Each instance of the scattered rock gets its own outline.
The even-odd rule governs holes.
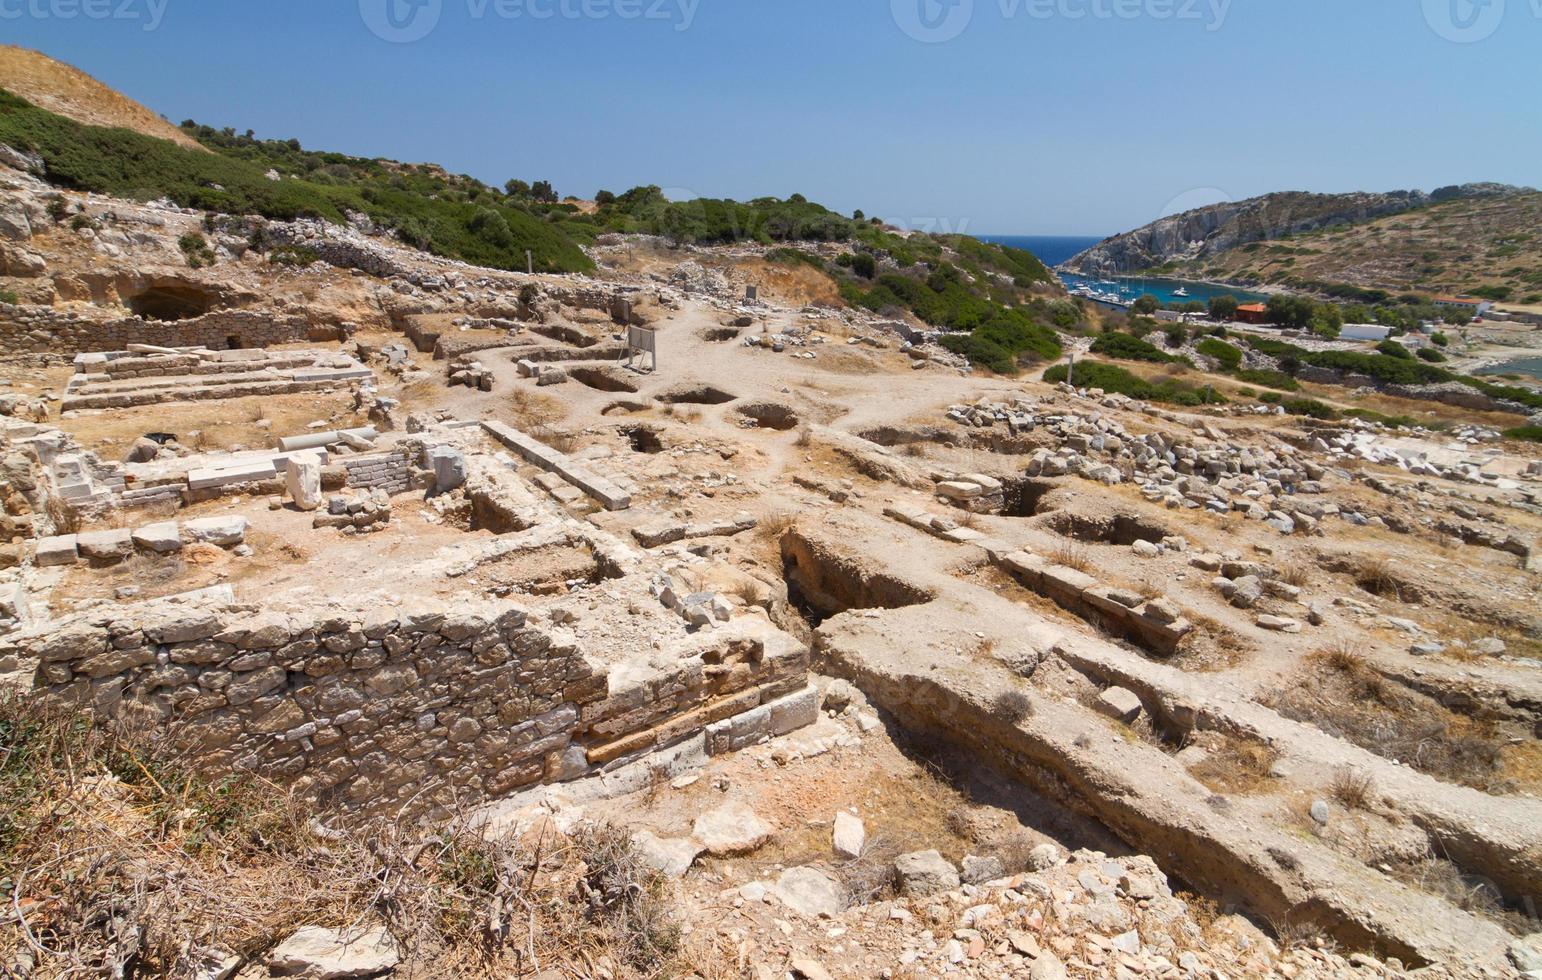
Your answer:
[[[836,854],[842,857],[853,859],[860,857],[866,840],[865,825],[861,819],[846,812],[842,811],[837,813],[834,821],[832,837],[833,849]]]
[[[772,830],[748,805],[739,801],[729,801],[699,816],[693,825],[693,835],[712,856],[734,856],[749,853],[764,845],[771,837]]]
[[[961,884],[958,870],[936,850],[904,854],[895,860],[896,871],[900,875],[902,891],[912,897],[925,897],[957,889]]]
[[[831,918],[839,916],[847,907],[849,896],[844,885],[827,872],[807,867],[795,867],[780,874],[772,893],[785,905],[803,915],[811,918],[826,917]]]
[[[347,934],[339,930],[317,927],[303,927],[277,946],[268,956],[268,969],[276,975],[305,977],[309,980],[341,980],[376,976],[394,969],[400,961],[398,946],[383,926],[359,933]]]

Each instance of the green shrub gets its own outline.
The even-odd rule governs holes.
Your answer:
[[[1512,439],[1533,442],[1542,442],[1542,426],[1531,425],[1512,428],[1504,431],[1504,437]]]
[[[1176,361],[1174,357],[1163,352],[1145,340],[1122,332],[1104,333],[1091,344],[1091,352],[1121,360],[1151,362],[1156,363],[1169,363]]]
[[[1258,396],[1260,401],[1269,404],[1277,404],[1283,401],[1283,397],[1279,392],[1271,391],[1267,391],[1262,393]]]
[[[1423,360],[1430,363],[1442,363],[1447,360],[1446,356],[1439,351],[1433,348],[1421,348],[1416,352],[1418,357]]]
[[[1449,338],[1444,332],[1434,332],[1430,338],[1432,343],[1439,347],[1447,347],[1450,343]]]
[[[1107,392],[1123,394],[1138,399],[1190,406],[1225,403],[1224,397],[1208,389],[1198,389],[1171,378],[1155,382],[1147,381],[1118,366],[1101,362],[1087,360],[1076,362],[1073,381],[1080,388],[1099,388]],[[1055,365],[1045,372],[1044,378],[1047,383],[1059,383],[1068,380],[1068,365]]]
[[[282,266],[304,268],[319,260],[320,256],[314,249],[307,246],[284,245],[273,249],[267,254],[267,260],[270,264]]]
[[[216,255],[202,234],[194,233],[189,233],[181,236],[178,241],[179,248],[184,255],[189,266],[195,269],[214,264],[216,260]]]
[[[806,265],[816,269],[824,270],[824,263],[819,256],[800,248],[784,246],[769,250],[764,257],[768,262],[789,266]],[[838,264],[845,266],[850,266],[850,253],[843,253],[837,260]]]
[[[1247,398],[1258,398],[1258,393],[1255,389],[1248,387],[1243,387],[1238,389],[1238,395]]]
[[[1282,403],[1287,413],[1292,415],[1305,416],[1323,420],[1332,420],[1339,417],[1339,413],[1333,407],[1314,399],[1304,398],[1286,400]]]
[[[872,254],[865,252],[858,252],[853,255],[851,267],[855,274],[869,280],[873,279],[876,273],[876,262]]]
[[[1282,372],[1256,369],[1244,369],[1236,372],[1234,376],[1240,381],[1250,384],[1293,392],[1299,390],[1300,386],[1296,379]]]
[[[0,289],[0,304],[10,305],[14,305],[18,303],[18,295],[13,291],[5,289]]]
[[[1235,347],[1222,341],[1212,338],[1205,338],[1196,345],[1196,349],[1199,354],[1212,358],[1219,362],[1223,369],[1229,371],[1237,370],[1241,365],[1243,356],[1241,351]]]
[[[469,178],[448,176],[436,168],[418,167],[303,150],[296,141],[262,141],[196,125],[184,128],[213,152],[190,149],[128,130],[86,126],[44,110],[0,89],[0,142],[36,151],[45,161],[48,181],[65,188],[140,200],[166,197],[181,206],[228,214],[254,214],[278,220],[313,217],[345,224],[345,211],[365,214],[382,227],[396,230],[403,241],[445,256],[497,268],[524,269],[526,248],[532,251],[539,271],[592,271],[593,264],[567,235],[535,214],[500,197],[491,189]],[[295,176],[272,182],[266,175],[270,169]]]
[[[1411,360],[1414,356],[1409,348],[1391,339],[1386,339],[1377,344],[1376,349],[1380,354],[1390,357],[1406,360]]]

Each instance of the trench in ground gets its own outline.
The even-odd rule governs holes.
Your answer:
[[[659,396],[659,400],[668,404],[689,404],[720,405],[735,401],[737,396],[709,385],[697,385],[674,389]]]
[[[1139,540],[1155,544],[1172,533],[1162,525],[1131,514],[1118,514],[1102,517],[1095,517],[1062,510],[1044,521],[1044,526],[1064,536],[1085,542],[1128,547]]]
[[[855,609],[892,609],[931,602],[935,597],[933,593],[893,576],[873,570],[846,556],[830,555],[792,529],[781,537],[781,554],[789,604],[799,610],[810,624],[816,627],[829,617]]]
[[[636,385],[613,370],[605,367],[589,366],[579,366],[566,369],[569,377],[592,389],[604,392],[636,394],[639,390]]]

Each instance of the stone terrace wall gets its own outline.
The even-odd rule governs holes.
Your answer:
[[[578,777],[595,766],[681,740],[746,713],[767,734],[813,721],[819,707],[806,686],[807,650],[732,631],[693,637],[674,669],[612,689],[606,672],[559,635],[533,626],[519,607],[491,601],[364,611],[324,610],[307,619],[244,607],[163,600],[87,613],[20,642],[24,652],[39,659],[35,684],[45,696],[112,715],[144,714],[169,725],[210,771],[250,770],[295,788],[305,797],[330,799],[358,809],[415,809],[501,795],[528,784]]]
[[[212,349],[227,349],[233,337],[242,348],[260,347],[313,340],[336,339],[336,328],[319,328],[319,336],[304,317],[274,315],[241,310],[224,310],[181,321],[144,320],[138,316],[112,320],[95,320],[47,307],[0,306],[0,353],[43,353],[64,354],[123,349],[130,344],[148,344],[164,346],[203,346]]]

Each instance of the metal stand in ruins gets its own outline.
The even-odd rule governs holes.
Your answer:
[[[656,330],[629,325],[628,330],[626,365],[631,370],[653,372],[657,370],[656,337]],[[642,366],[642,361],[646,354],[648,365],[645,370]]]

